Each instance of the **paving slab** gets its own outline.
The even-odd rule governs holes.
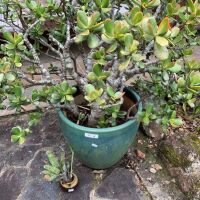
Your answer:
[[[65,140],[62,135],[56,113],[50,110],[42,119],[37,126],[34,126],[31,134],[26,137],[26,141],[23,145],[13,144],[10,140],[10,131],[13,126],[20,125],[26,125],[28,120],[28,114],[6,117],[0,119],[0,200],[198,200],[200,184],[199,179],[199,170],[200,166],[198,161],[199,157],[197,153],[199,153],[199,135],[187,135],[184,140],[187,144],[182,143],[178,145],[183,139],[178,133],[175,138],[169,137],[165,138],[161,141],[157,141],[149,138],[140,131],[139,132],[136,140],[127,153],[116,165],[106,170],[93,170],[82,165],[75,157],[74,170],[79,179],[79,184],[73,193],[67,193],[62,190],[59,184],[55,182],[51,183],[44,180],[41,173],[44,164],[47,160],[46,151],[51,150],[58,154],[63,149],[67,152],[67,156],[71,155]],[[184,153],[190,161],[189,165],[182,170],[187,176],[180,176],[177,166],[173,166],[173,162],[164,154],[160,147],[163,147],[170,143],[174,150],[178,155]],[[187,183],[188,176],[193,178],[194,182],[186,192],[180,187],[180,183]],[[189,152],[189,145],[194,151]],[[185,160],[179,160],[178,165]],[[194,154],[190,155],[191,152],[196,153],[193,160]],[[192,141],[188,144],[189,140],[189,136]]]
[[[63,148],[69,156],[70,152],[65,140],[61,134],[56,112],[51,112],[46,114],[38,125],[33,127],[32,133],[26,137],[26,142],[22,145],[15,144],[11,143],[10,138],[11,134],[10,133],[11,128],[16,125],[26,125],[28,118],[27,114],[17,116],[5,117],[0,119],[0,189],[0,200],[79,200],[103,200],[107,199],[110,200],[115,199],[122,200],[148,200],[150,199],[142,187],[139,186],[138,182],[135,178],[136,174],[128,169],[122,168],[119,164],[108,170],[104,170],[104,176],[100,171],[91,169],[84,166],[75,158],[74,170],[79,179],[79,184],[73,193],[67,193],[62,190],[59,184],[55,182],[51,183],[44,180],[41,173],[44,164],[47,160],[46,151],[51,150],[58,154]]]

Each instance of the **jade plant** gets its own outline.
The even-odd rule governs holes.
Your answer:
[[[31,104],[36,107],[37,113],[43,112],[51,108],[60,108],[69,113],[74,122],[86,126],[99,128],[115,126],[132,118],[127,111],[122,109],[124,101],[124,89],[129,79],[132,86],[142,95],[152,97],[146,98],[145,109],[140,114],[140,118],[146,126],[152,119],[165,126],[179,126],[183,123],[178,113],[182,109],[187,116],[188,112],[198,116],[200,112],[199,96],[200,92],[200,63],[189,58],[193,50],[192,46],[200,44],[197,34],[197,29],[200,22],[200,4],[198,0],[170,0],[166,1],[154,0],[128,0],[124,1],[112,0],[79,0],[75,1],[69,0],[50,0],[40,1],[26,0],[22,1],[14,0],[2,0],[0,4],[1,24],[1,43],[0,74],[0,109],[16,109],[17,113],[24,111],[24,106]],[[30,128],[40,119],[41,115],[32,113],[30,124],[26,127],[13,127],[12,132],[12,141],[23,143],[27,134],[31,132]],[[80,73],[76,54],[77,50],[83,62],[84,73]],[[48,68],[42,60],[43,55],[55,60]],[[84,96],[84,104],[78,104],[75,98],[78,93]],[[26,90],[31,87],[31,95],[27,95]],[[73,48],[77,48],[74,54]],[[151,103],[156,102],[156,106]]]

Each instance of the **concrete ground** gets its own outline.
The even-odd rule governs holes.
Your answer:
[[[57,182],[46,182],[41,173],[44,164],[47,159],[45,152],[50,149],[57,153],[63,148],[68,153],[67,144],[62,136],[56,114],[57,113],[51,112],[45,115],[41,122],[33,128],[33,132],[27,136],[26,142],[22,145],[14,144],[10,142],[10,130],[15,125],[26,125],[28,117],[27,114],[16,116],[5,117],[0,120],[0,200],[182,200],[186,199],[191,200],[195,200],[200,199],[197,195],[199,192],[190,195],[181,188],[177,179],[178,175],[173,176],[169,173],[169,169],[174,169],[173,166],[167,166],[171,161],[163,160],[160,156],[160,150],[159,146],[161,143],[147,137],[139,130],[137,138],[129,151],[119,163],[107,170],[95,170],[85,167],[76,159],[74,166],[74,170],[79,179],[79,184],[73,193],[67,193],[62,190]],[[198,167],[196,176],[200,174]],[[182,181],[189,180],[186,177]],[[196,158],[192,161],[196,162]],[[193,189],[188,190],[193,192]]]

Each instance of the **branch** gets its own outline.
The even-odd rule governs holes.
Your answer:
[[[49,40],[51,41],[59,47],[57,48],[59,48],[63,50],[64,48],[64,46],[55,38],[51,35],[49,35]]]
[[[44,40],[41,38],[39,40],[41,44],[47,47],[53,52],[56,54],[61,58],[63,58],[62,54],[60,53],[62,52],[60,52],[53,47]]]
[[[157,7],[156,11],[153,16],[154,16],[156,19],[161,12],[162,6],[162,5],[161,4]]]
[[[122,99],[121,97],[120,102],[114,104],[110,104],[103,106],[100,107],[103,109],[105,109],[113,107],[122,105],[124,101],[123,97]]]
[[[154,72],[158,72],[161,70],[158,68],[153,67],[151,68],[141,68],[137,69],[127,70],[125,72],[126,77],[130,78],[130,77],[135,75],[138,74],[147,73],[145,72],[150,73]]]
[[[40,54],[41,53],[47,56],[56,60],[60,61],[60,58],[57,57],[46,52],[44,52],[40,50]]]
[[[143,54],[145,57],[147,53],[148,54],[151,49],[152,48],[154,44],[154,40],[152,40],[146,47],[143,53]]]
[[[65,43],[64,48],[67,49],[73,44],[75,43],[75,38],[77,37],[74,37],[72,38],[68,41]]]
[[[27,61],[34,64],[39,64],[39,62],[31,59],[24,55],[25,54],[20,54],[20,55],[24,61]]]
[[[93,71],[92,70],[92,63],[93,65],[92,61],[93,59],[92,58],[92,54],[94,51],[95,50],[91,50],[88,54],[86,61],[86,66],[87,72]]]
[[[39,85],[48,84],[52,84],[52,81],[50,80],[43,80],[37,81],[33,79],[26,77],[26,75],[25,74],[21,72],[17,72],[17,73],[19,77],[20,78],[21,78],[34,85]]]
[[[0,22],[2,22],[8,25],[9,28],[10,26],[11,30],[12,28],[14,32],[19,32],[13,25],[13,24],[8,22],[8,21],[4,19],[0,19]],[[3,26],[4,28],[6,27],[4,26]]]
[[[26,31],[24,35],[24,40],[29,49],[32,54],[35,61],[39,63],[38,66],[40,68],[43,75],[48,81],[51,81],[50,73],[47,71],[41,62],[39,57],[35,49],[31,43],[28,38],[28,36],[30,32],[40,21],[41,20],[38,20],[34,22]]]

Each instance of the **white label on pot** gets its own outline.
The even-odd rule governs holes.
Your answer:
[[[92,144],[93,147],[97,148],[99,146],[96,144]]]
[[[97,134],[85,133],[85,137],[90,138],[98,139],[99,137],[99,135]]]
[[[68,189],[68,192],[73,192],[75,190],[73,189]]]

